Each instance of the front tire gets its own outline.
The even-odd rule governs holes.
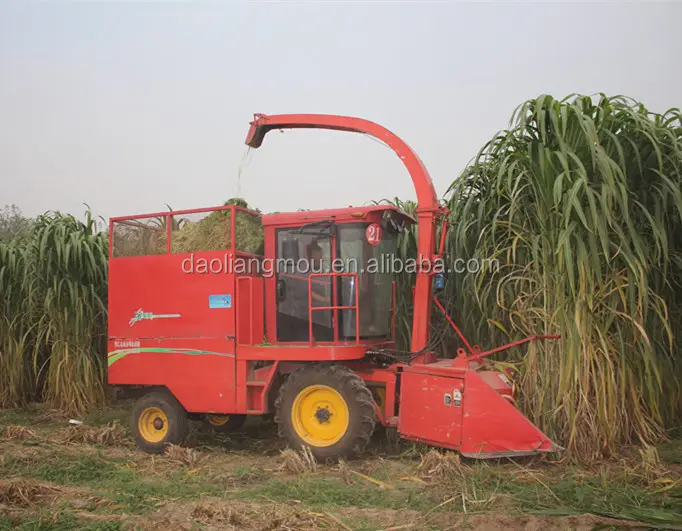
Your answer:
[[[148,453],[162,453],[168,444],[181,444],[186,438],[189,431],[189,426],[187,414],[181,404],[167,391],[154,391],[140,398],[135,405],[132,418],[131,429],[137,448]]]
[[[353,456],[361,452],[369,441],[375,426],[375,417],[372,395],[362,379],[353,371],[342,365],[312,365],[300,369],[290,375],[282,386],[276,404],[276,415],[275,420],[278,424],[280,436],[285,438],[291,446],[297,449],[307,446],[318,460],[324,461]]]

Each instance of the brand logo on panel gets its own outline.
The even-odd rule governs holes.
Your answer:
[[[133,317],[129,321],[129,326],[132,327],[136,323],[143,320],[165,319],[170,318],[179,318],[182,316],[179,314],[155,314],[151,312],[145,312],[141,309],[138,309],[135,313]]]

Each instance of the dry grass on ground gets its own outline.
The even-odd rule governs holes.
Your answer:
[[[116,420],[105,426],[97,427],[90,427],[82,425],[71,426],[60,431],[57,436],[58,443],[66,444],[82,443],[109,446],[122,446],[129,443],[127,431]]]
[[[375,441],[363,459],[327,464],[318,463],[309,451],[284,449],[273,425],[252,418],[240,433],[219,436],[196,429],[190,446],[169,446],[163,456],[137,452],[123,424],[126,412],[107,411],[79,426],[68,426],[68,419],[49,420],[41,410],[28,413],[7,411],[0,413],[0,529],[96,530],[135,529],[192,530],[196,529],[390,531],[477,529],[585,529],[621,527],[680,529],[682,490],[682,444],[679,440],[659,448],[647,448],[588,468],[547,462],[473,462],[460,459],[457,454],[406,443]]]

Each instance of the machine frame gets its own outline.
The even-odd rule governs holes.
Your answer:
[[[467,341],[433,293],[433,277],[443,253],[447,230],[447,210],[439,203],[430,176],[416,153],[401,139],[382,126],[363,119],[330,115],[300,114],[270,116],[257,114],[252,122],[245,144],[258,149],[269,130],[311,128],[361,133],[375,137],[393,149],[411,176],[417,196],[418,267],[413,296],[412,355],[407,362],[377,364],[366,355],[372,351],[395,347],[395,284],[390,311],[392,335],[374,339],[360,337],[362,306],[359,299],[345,305],[338,299],[339,285],[349,276],[359,294],[359,273],[339,271],[316,273],[308,277],[308,340],[278,341],[278,277],[264,275],[264,261],[278,259],[277,230],[302,230],[325,223],[337,228],[357,222],[387,227],[388,220],[410,222],[415,220],[389,205],[264,215],[235,205],[112,218],[110,222],[108,383],[141,392],[143,396],[134,414],[133,427],[140,448],[159,452],[165,444],[183,438],[183,415],[205,416],[215,428],[229,424],[226,419],[276,412],[281,431],[293,446],[309,445],[314,454],[323,458],[337,457],[361,450],[376,422],[397,430],[402,437],[482,458],[525,455],[561,449],[515,407],[515,387],[504,373],[491,370],[484,357],[529,341],[559,337],[554,335],[535,336],[484,352]],[[230,241],[222,249],[172,253],[174,217],[216,211],[231,216]],[[152,217],[164,220],[165,250],[144,256],[115,256],[116,227]],[[428,350],[432,307],[443,312],[465,347],[454,358],[441,359]],[[258,216],[265,231],[263,256],[240,252],[236,233],[237,218],[242,215]],[[248,259],[251,266],[238,272],[234,268],[221,275],[183,275],[183,266],[190,257],[229,264]],[[313,311],[330,312],[334,339],[317,342],[313,328]],[[325,305],[313,307],[313,283],[327,278],[332,286],[332,299]],[[339,339],[339,315],[354,312],[356,337]],[[340,422],[340,434],[332,434],[334,422]],[[331,248],[336,249],[336,233],[330,234]],[[436,241],[437,225],[441,224],[440,241]]]

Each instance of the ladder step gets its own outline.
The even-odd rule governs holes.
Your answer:
[[[246,384],[247,386],[254,387],[263,387],[267,384],[265,383],[267,382],[259,380],[256,380],[252,381],[247,381]]]

